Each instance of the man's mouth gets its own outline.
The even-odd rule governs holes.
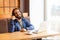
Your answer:
[[[20,16],[16,16],[16,18],[20,19],[21,17]]]

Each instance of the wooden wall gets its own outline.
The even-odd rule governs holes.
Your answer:
[[[0,0],[0,14],[11,14],[13,8],[18,8],[19,7],[18,4],[19,6],[18,0]]]
[[[4,19],[9,18],[10,20],[11,16],[10,14],[0,14],[0,19]],[[24,18],[25,17],[28,17],[28,13],[23,13]]]
[[[24,0],[24,12],[28,12],[29,14],[29,0]]]
[[[10,18],[12,13],[12,9],[16,8],[20,8],[20,0],[0,0],[0,19],[6,18]],[[27,0],[23,0],[25,1],[24,4],[24,8],[25,10],[23,15],[25,16],[23,17],[27,17],[28,15],[29,7],[28,3],[30,2]]]

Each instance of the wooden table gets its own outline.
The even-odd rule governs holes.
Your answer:
[[[37,34],[28,35],[24,32],[18,32],[8,33],[4,33],[0,34],[0,40],[18,40],[25,39],[29,39],[40,38],[44,38],[53,36],[57,36],[60,35],[60,34],[48,34],[44,31],[43,31],[41,32],[40,32]]]

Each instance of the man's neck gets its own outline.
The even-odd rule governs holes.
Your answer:
[[[22,20],[20,19],[16,19],[20,22]]]

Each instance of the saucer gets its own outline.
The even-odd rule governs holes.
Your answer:
[[[28,35],[30,35],[34,33],[30,31],[26,31],[28,32],[24,32]]]

